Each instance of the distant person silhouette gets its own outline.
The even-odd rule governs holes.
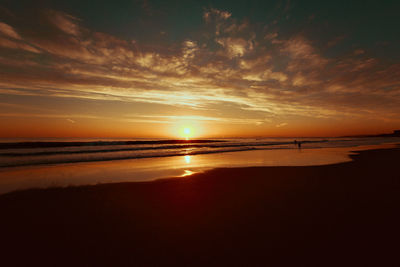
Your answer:
[[[301,142],[297,142],[298,148],[301,149]]]

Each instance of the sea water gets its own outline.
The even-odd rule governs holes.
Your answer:
[[[372,137],[370,138],[259,138],[181,140],[155,139],[44,139],[4,139],[0,141],[0,193],[23,189],[119,182],[148,181],[168,177],[183,177],[212,168],[223,167],[272,166],[296,166],[330,164],[349,161],[348,153],[354,150],[385,146],[387,144],[400,143],[400,137]],[[300,149],[297,142],[301,142]]]

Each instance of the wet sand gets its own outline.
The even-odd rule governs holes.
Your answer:
[[[227,168],[213,170],[191,176],[148,182],[110,184],[64,188],[30,190],[0,195],[1,265],[46,266],[118,266],[122,265],[139,266],[312,266],[399,266],[400,218],[400,148],[363,151],[351,156],[355,161],[323,166]]]

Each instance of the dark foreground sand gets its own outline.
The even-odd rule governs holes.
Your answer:
[[[354,157],[354,162],[318,167],[266,167],[231,169],[220,169],[189,177],[144,183],[127,183],[57,189],[23,191],[0,196],[0,244],[0,265],[19,264],[27,266],[63,265],[74,266],[116,266],[120,265],[143,266],[191,266],[195,265],[262,266],[400,266],[400,148],[381,150],[365,151]]]

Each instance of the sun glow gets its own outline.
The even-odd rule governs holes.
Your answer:
[[[194,120],[188,120],[184,119],[186,120],[177,120],[174,122],[170,124],[170,135],[172,138],[176,138],[188,140],[199,138],[200,138],[204,135],[205,131],[205,125],[202,123],[198,121]]]
[[[181,129],[180,134],[180,136],[186,139],[187,140],[188,140],[193,137],[193,128],[189,126],[185,126]]]
[[[186,164],[190,164],[191,162],[191,156],[190,155],[186,155],[185,154],[184,159],[186,163]]]
[[[191,129],[189,128],[184,128],[183,131],[183,136],[187,139],[189,139],[191,133]]]

